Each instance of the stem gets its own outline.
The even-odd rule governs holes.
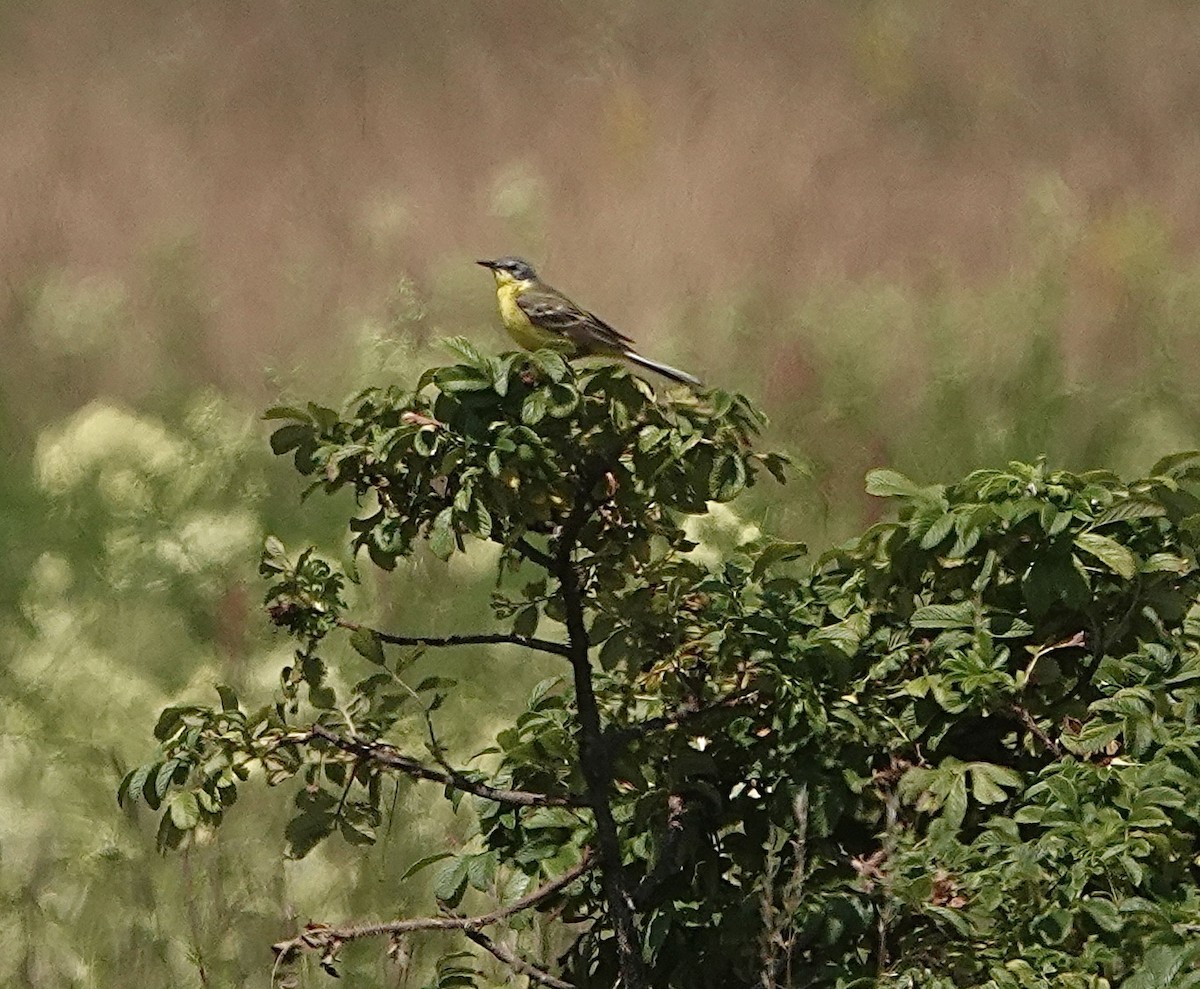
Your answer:
[[[415,778],[441,783],[485,799],[510,805],[531,807],[552,806],[579,806],[584,802],[572,795],[558,795],[501,788],[466,776],[452,769],[435,769],[399,752],[387,743],[355,736],[345,737],[316,722],[308,731],[301,734],[285,736],[282,741],[291,744],[303,744],[313,739],[319,739],[345,752]]]
[[[574,985],[558,978],[521,957],[501,942],[494,941],[482,932],[469,930],[465,932],[466,937],[490,953],[499,960],[508,965],[515,971],[528,977],[531,982],[547,986],[551,989],[575,989]]]
[[[610,751],[605,741],[593,685],[583,592],[572,556],[581,530],[591,514],[591,484],[586,481],[578,488],[575,503],[560,532],[554,560],[554,572],[561,586],[568,639],[568,657],[573,669],[580,734],[580,762],[588,793],[588,801],[595,815],[602,884],[616,937],[622,989],[644,989],[647,985],[640,952],[640,939],[635,922],[632,899],[625,880],[618,832],[612,811],[609,793],[613,777]]]
[[[447,647],[483,644],[514,644],[533,650],[564,657],[568,655],[568,647],[560,643],[529,636],[524,636],[513,633],[497,633],[463,634],[444,636],[402,636],[373,629],[369,629],[383,642],[394,645],[416,647]],[[357,631],[367,626],[340,618],[337,623],[339,627],[351,631]]]
[[[491,925],[532,907],[553,896],[590,870],[593,866],[590,850],[585,848],[580,862],[571,869],[511,904],[482,915],[466,917],[450,916],[417,918],[341,927],[310,923],[304,931],[295,937],[272,946],[278,961],[288,960],[297,953],[310,950],[336,951],[342,944],[370,937],[393,936],[422,931],[475,931]]]

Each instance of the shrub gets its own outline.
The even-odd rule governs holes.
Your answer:
[[[375,924],[311,925],[275,946],[286,963],[313,953],[333,972],[346,942],[383,935],[400,954],[420,931],[455,930],[517,972],[548,986],[1080,986],[1200,985],[1200,872],[1194,838],[1200,818],[1196,538],[1200,513],[1200,454],[1170,458],[1134,484],[1105,472],[1074,475],[1038,464],[975,472],[956,485],[923,487],[890,470],[872,472],[867,490],[895,501],[897,516],[800,569],[801,545],[763,536],[709,564],[682,522],[784,468],[784,459],[750,446],[764,419],[741,395],[662,396],[621,368],[575,369],[551,352],[484,357],[460,340],[460,363],[427,371],[414,389],[369,390],[338,413],[317,406],[277,410],[272,444],[321,490],[352,489],[360,509],[349,522],[354,548],[385,570],[423,545],[444,560],[478,541],[499,545],[496,629],[438,637],[380,631],[351,616],[346,594],[359,575],[271,540],[263,559],[269,615],[299,641],[272,703],[250,711],[224,686],[218,709],[187,705],[162,712],[159,758],[125,777],[120,796],[164,807],[159,842],[170,848],[219,823],[244,780],[260,769],[269,783],[301,778],[287,840],[297,856],[337,831],[350,844],[370,844],[387,819],[384,781],[397,777],[434,781],[457,809],[467,799],[477,827],[463,848],[430,848],[409,873],[437,864],[436,915]],[[410,683],[411,664],[423,651],[500,643],[561,659],[564,675],[543,681],[473,766],[439,741],[438,709],[462,687],[442,675]],[[326,664],[333,635],[344,635],[373,671],[340,692]],[[476,957],[455,949],[438,964],[433,985],[475,985]],[[479,678],[504,678],[508,652],[477,668]],[[419,758],[401,747],[416,726],[427,740]]]

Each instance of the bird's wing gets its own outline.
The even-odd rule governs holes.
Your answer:
[[[592,350],[625,352],[634,342],[594,314],[583,309],[555,290],[535,289],[522,293],[517,299],[517,304],[533,324],[542,329],[559,334],[569,339],[584,352]]]

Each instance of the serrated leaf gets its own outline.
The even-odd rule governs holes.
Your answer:
[[[946,605],[927,605],[915,610],[910,620],[910,624],[913,628],[930,629],[971,628],[975,623],[975,607],[970,601]]]
[[[285,837],[288,843],[288,856],[297,859],[304,857],[322,840],[332,833],[335,822],[333,815],[326,810],[309,810],[291,819],[285,827]]]
[[[927,550],[934,548],[946,538],[954,527],[957,517],[955,513],[947,512],[933,522],[920,541],[920,548]]]
[[[877,468],[868,472],[866,479],[866,490],[868,494],[879,497],[902,497],[925,501],[941,499],[942,489],[938,486],[923,487],[897,471],[886,468]]]
[[[434,885],[434,896],[440,901],[451,907],[457,906],[465,890],[468,877],[468,861],[464,858],[456,860],[440,873]]]
[[[1133,498],[1129,498],[1118,502],[1095,518],[1092,524],[1093,528],[1116,522],[1142,518],[1166,516],[1166,510],[1164,506],[1156,502]]]
[[[369,661],[380,666],[385,665],[386,659],[382,641],[377,632],[365,626],[360,626],[353,631],[350,637],[350,644],[355,651]]]
[[[199,805],[195,794],[189,790],[173,794],[168,803],[168,810],[173,825],[180,831],[187,831],[193,828],[199,823],[200,817]]]
[[[475,365],[481,365],[484,361],[482,354],[474,344],[467,338],[459,335],[441,339],[443,346],[469,363]]]
[[[735,454],[724,453],[715,459],[709,478],[709,495],[713,501],[729,501],[745,487],[746,479],[745,465],[741,457]]]
[[[1138,571],[1138,560],[1131,551],[1111,538],[1092,532],[1082,532],[1075,537],[1075,545],[1082,551],[1098,559],[1111,570],[1126,579],[1131,579]]]
[[[456,536],[452,528],[453,514],[453,508],[447,507],[438,514],[430,526],[427,538],[430,550],[439,559],[448,560],[456,548]]]
[[[522,405],[521,414],[521,421],[526,425],[532,426],[541,421],[547,413],[549,404],[546,393],[538,389],[527,395]]]
[[[971,763],[972,797],[980,804],[993,804],[1007,799],[1006,789],[1014,789],[1020,787],[1022,779],[1018,773],[1005,767],[987,763]]]

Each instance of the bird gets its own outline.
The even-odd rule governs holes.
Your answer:
[[[591,312],[580,307],[559,291],[542,281],[531,264],[520,257],[505,256],[492,260],[480,260],[475,262],[493,272],[502,323],[513,340],[524,349],[535,350],[542,348],[566,349],[575,356],[615,356],[674,381],[694,387],[702,387],[702,382],[696,377],[669,365],[646,358],[633,349],[634,341]]]

